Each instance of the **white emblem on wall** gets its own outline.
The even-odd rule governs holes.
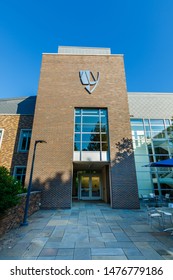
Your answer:
[[[89,94],[90,94],[94,91],[97,86],[99,82],[99,72],[97,72],[97,78],[95,78],[94,74],[89,70],[82,70],[79,72],[79,76],[82,84],[87,86],[84,88],[87,90]]]

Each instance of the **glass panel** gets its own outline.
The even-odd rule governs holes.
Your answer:
[[[99,115],[99,109],[82,109],[83,116],[84,115]]]
[[[99,133],[95,133],[93,134],[82,134],[82,141],[84,142],[88,141],[86,142],[92,141],[93,142],[98,141],[99,143],[100,139],[100,134]]]
[[[76,114],[81,114],[81,109],[77,108],[76,110],[75,108],[75,114],[78,115]]]
[[[155,147],[155,154],[168,154],[168,150],[167,150],[162,147]]]
[[[75,137],[75,142],[78,141],[80,141],[80,136],[82,135],[78,133],[78,135],[76,132]]]
[[[74,151],[80,151],[80,142],[75,142],[74,145]]]
[[[108,151],[108,143],[102,143],[102,151]]]
[[[107,125],[105,124],[106,125],[101,125],[101,132],[107,132]]]
[[[76,116],[75,118],[75,122],[76,124],[79,123],[80,125],[81,121],[81,116]]]
[[[83,142],[82,145],[82,150],[85,151],[100,151],[100,143],[98,142]]]
[[[164,123],[163,119],[150,119],[151,126],[152,125],[157,125],[155,124],[159,125],[163,125]]]
[[[86,108],[82,109],[76,109],[75,112],[74,141],[74,151],[101,151],[101,144],[102,146],[102,151],[107,151],[108,149],[108,137],[107,133],[108,129],[107,122],[107,109],[94,109],[90,108],[84,109]],[[101,153],[100,155],[100,159],[96,159],[101,161]]]
[[[151,126],[151,130],[153,131],[157,131],[161,132],[164,131],[164,126]]]
[[[27,148],[25,149],[29,150],[30,144],[30,142],[31,138],[29,136],[27,144]]]
[[[93,116],[84,116],[83,119],[83,123],[87,123],[90,124],[88,123],[94,124],[92,123],[96,124],[99,124],[99,117]]]
[[[101,134],[101,141],[103,142],[107,142],[108,140],[107,134]]]
[[[98,131],[99,133],[100,129],[100,125],[98,124],[94,125],[96,124],[83,124],[82,131],[83,132],[93,132]]]
[[[162,139],[166,138],[165,137],[165,133],[164,132],[154,131],[156,132],[152,132],[152,134],[153,138]]]
[[[170,126],[170,122],[167,118],[165,121],[165,125],[168,126]]]
[[[92,176],[91,180],[92,178],[92,197],[100,197],[100,177],[98,176]]]
[[[21,150],[26,150],[26,140],[27,142],[26,136],[24,139],[23,137],[21,148]]]
[[[147,145],[148,149],[148,154],[153,154],[152,147],[152,145],[150,144]]]
[[[148,119],[144,119],[144,123],[145,125],[149,125],[149,120]]]
[[[136,124],[134,125],[139,124],[143,125],[143,120],[141,119],[130,119],[131,125]]]
[[[85,176],[82,176],[81,179],[81,196],[84,197],[89,197],[89,177]]]

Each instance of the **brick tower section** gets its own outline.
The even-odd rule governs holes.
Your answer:
[[[109,132],[110,158],[110,180],[111,184],[110,188],[111,206],[114,208],[138,208],[139,204],[133,152],[124,154],[117,162],[116,157],[119,152],[117,146],[124,139],[131,139],[131,135],[129,114],[124,67],[123,55],[91,55],[43,54],[41,72],[33,126],[31,146],[29,157],[26,182],[28,180],[31,164],[34,144],[35,140],[45,140],[48,144],[37,144],[33,178],[33,188],[42,190],[42,208],[70,208],[72,200],[73,164],[73,141],[74,119],[74,108],[107,108],[108,112]],[[98,85],[91,95],[89,94],[81,83],[79,76],[79,70],[89,70],[93,72],[96,77],[98,71],[100,74],[100,80]]]

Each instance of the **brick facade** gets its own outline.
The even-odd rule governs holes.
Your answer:
[[[4,130],[3,136],[3,140],[1,144],[0,155],[0,166],[4,166],[8,169],[10,169],[12,174],[15,166],[26,166],[27,164],[28,153],[20,153],[18,152],[18,148],[20,133],[21,129],[32,129],[33,117],[34,116],[28,115],[0,115],[0,129]]]
[[[31,146],[29,157],[26,181],[28,181],[32,159],[34,140],[45,140],[47,144],[38,144],[36,154],[33,178],[33,189],[42,190],[42,206],[45,208],[67,208],[71,207],[72,195],[73,169],[73,140],[74,118],[74,109],[77,107],[107,108],[108,112],[109,131],[110,153],[109,183],[110,201],[113,208],[138,208],[139,206],[133,151],[129,154],[126,150],[127,146],[124,146],[123,157],[117,161],[118,145],[124,139],[131,139],[131,135],[128,104],[124,68],[123,56],[119,55],[73,55],[51,54],[43,54],[41,72],[34,119]],[[88,94],[81,83],[79,77],[79,70],[89,70],[95,73],[100,72],[100,79],[99,84],[92,94]]]

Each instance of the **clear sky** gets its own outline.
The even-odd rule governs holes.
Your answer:
[[[74,0],[0,0],[0,98],[36,95],[38,87],[42,53],[56,53],[59,46],[110,47],[113,54],[124,54],[127,85],[127,91],[154,92],[173,92],[173,0]]]

